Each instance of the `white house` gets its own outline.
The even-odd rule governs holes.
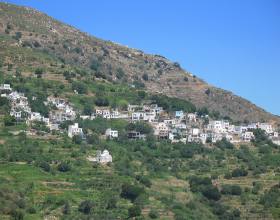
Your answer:
[[[153,122],[156,118],[156,113],[154,112],[145,112],[144,117],[144,121]]]
[[[10,115],[15,117],[16,119],[20,119],[22,115],[22,113],[23,112],[19,111],[12,110],[10,113]]]
[[[159,137],[160,138],[168,138],[169,133],[169,129],[167,125],[165,123],[161,122],[157,123],[154,126],[154,135]]]
[[[112,110],[114,111],[110,112],[110,117],[111,119],[115,119],[119,118],[120,114],[118,110]]]
[[[200,133],[200,139],[203,144],[205,144],[207,140],[208,134],[206,133]]]
[[[128,112],[134,112],[138,109],[140,109],[140,106],[138,105],[131,105],[129,104],[127,108]]]
[[[101,154],[101,151],[99,151],[97,152],[96,161],[102,164],[106,164],[112,162],[112,157],[109,152],[108,150],[104,150]]]
[[[207,129],[215,133],[226,133],[226,132],[229,127],[229,122],[225,121],[210,121],[207,127]]]
[[[145,112],[133,112],[131,116],[131,120],[133,121],[137,121],[144,120],[144,118]]]
[[[181,109],[181,111],[177,111],[175,112],[175,116],[176,118],[180,118],[180,119],[184,117],[184,113]]]
[[[254,140],[254,136],[253,132],[245,131],[247,132],[242,133],[242,135],[241,136],[243,141],[248,142],[250,142],[253,138]]]
[[[212,143],[216,143],[217,141],[221,141],[223,139],[223,135],[219,133],[212,133],[211,135],[211,139]]]
[[[42,117],[40,113],[38,112],[31,112],[30,117],[29,115],[29,120],[32,121],[41,121],[42,119]]]
[[[187,125],[184,123],[176,123],[174,127],[178,129],[185,130],[187,129]]]
[[[155,114],[158,115],[162,113],[163,112],[163,108],[158,106],[157,104],[152,104],[151,107],[151,112],[157,113]]]
[[[82,128],[79,128],[79,127],[78,123],[73,124],[75,125],[69,125],[68,130],[68,137],[72,138],[72,137],[76,135],[81,135],[82,137],[83,133]]]
[[[10,90],[11,92],[12,89],[10,85],[11,84],[1,84],[0,86],[0,90]]]
[[[106,137],[111,138],[118,138],[118,131],[117,130],[113,130],[110,128],[108,128],[105,133]]]
[[[171,131],[168,135],[168,139],[172,141],[174,141],[175,136],[174,135]]]
[[[268,134],[272,134],[274,132],[273,129],[272,125],[267,123],[259,123],[258,122],[257,127],[263,130]]]
[[[175,126],[176,122],[175,119],[166,119],[163,121],[166,125],[171,126]]]
[[[59,130],[59,124],[53,123],[49,123],[47,126],[51,131],[54,130]]]
[[[191,135],[197,137],[198,137],[200,133],[200,129],[198,128],[193,128],[191,131]]]
[[[196,114],[194,113],[191,113],[187,114],[187,117],[190,122],[196,122],[197,118]]]

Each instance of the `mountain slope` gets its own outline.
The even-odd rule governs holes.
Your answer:
[[[228,116],[236,121],[271,121],[280,122],[279,117],[272,115],[248,101],[229,92],[212,86],[182,69],[178,63],[174,63],[159,55],[148,55],[139,50],[132,49],[110,42],[101,40],[88,35],[70,26],[55,20],[46,15],[35,10],[25,7],[20,7],[9,4],[0,3],[0,21],[1,47],[0,54],[3,70],[8,72],[8,68],[16,70],[19,69],[26,75],[30,75],[34,72],[34,68],[42,66],[46,68],[46,74],[43,76],[63,80],[62,71],[57,66],[64,65],[81,68],[84,71],[90,72],[97,77],[112,81],[135,84],[142,86],[144,82],[146,90],[153,93],[163,93],[169,96],[176,97],[190,101],[199,108],[206,107],[210,110],[218,112],[223,116]]]

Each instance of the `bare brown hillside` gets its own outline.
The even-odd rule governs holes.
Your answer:
[[[12,69],[20,68],[22,72],[27,74],[33,70],[36,66],[45,66],[49,71],[58,75],[61,74],[59,67],[62,64],[81,68],[107,80],[118,82],[136,83],[144,83],[147,91],[154,93],[161,93],[190,101],[198,107],[206,107],[211,110],[220,112],[221,115],[230,117],[236,121],[271,121],[280,122],[279,117],[273,115],[258,107],[250,102],[227,91],[213,87],[197,77],[182,69],[178,63],[174,63],[159,55],[150,55],[138,50],[125,47],[111,42],[98,39],[60,22],[42,13],[30,8],[16,6],[0,2],[0,59],[3,71],[7,70],[9,64]]]

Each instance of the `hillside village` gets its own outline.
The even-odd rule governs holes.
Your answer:
[[[280,117],[272,114],[245,99],[230,92],[209,84],[199,77],[201,73],[193,74],[184,69],[176,60],[170,60],[159,54],[151,54],[90,35],[34,9],[0,2],[0,205],[0,219],[35,220],[82,219],[138,219],[187,220],[191,219],[212,220],[269,219],[280,219]]]
[[[259,129],[264,130],[267,136],[276,144],[280,145],[280,141],[278,133],[271,124],[258,122],[245,125],[235,125],[225,120],[211,120],[208,115],[198,115],[198,112],[190,113],[184,112],[180,110],[174,112],[168,113],[161,107],[156,104],[144,105],[128,105],[126,111],[121,111],[107,107],[96,107],[95,112],[90,115],[81,115],[80,112],[74,109],[73,105],[66,100],[58,97],[48,97],[46,102],[44,102],[45,106],[51,106],[49,117],[44,117],[38,112],[32,112],[27,99],[24,94],[13,90],[9,84],[2,84],[0,87],[1,93],[1,97],[5,97],[10,101],[11,105],[10,115],[18,121],[24,121],[29,125],[35,122],[40,122],[45,124],[49,131],[63,131],[60,127],[61,123],[67,121],[74,121],[78,118],[85,120],[92,120],[98,117],[106,119],[121,119],[126,120],[131,123],[142,122],[148,123],[153,129],[154,136],[161,140],[168,140],[172,143],[179,143],[177,142],[188,143],[195,142],[205,144],[215,143],[224,139],[234,144],[248,142],[254,139],[253,129]],[[77,122],[69,125],[67,134],[70,139],[75,136],[79,136],[83,139],[87,139],[82,130]],[[112,162],[112,157],[106,149],[103,153],[100,152],[94,160],[103,163]],[[136,131],[129,131],[127,134],[128,139],[146,139],[146,135]],[[118,138],[118,131],[107,127],[105,134],[106,138],[111,139]],[[36,97],[31,98],[36,100]]]

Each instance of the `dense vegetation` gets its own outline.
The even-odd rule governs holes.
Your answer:
[[[130,124],[123,120],[107,120],[100,118],[93,120],[77,120],[87,136],[86,141],[74,137],[72,141],[63,133],[48,134],[45,126],[39,123],[32,124],[32,129],[38,132],[36,136],[27,135],[24,130],[29,129],[25,123],[8,117],[9,106],[5,98],[0,98],[2,121],[0,131],[0,204],[0,217],[6,219],[41,219],[45,216],[56,216],[62,219],[124,219],[128,218],[147,219],[237,219],[249,217],[280,218],[279,199],[279,169],[280,149],[268,140],[260,130],[254,131],[256,138],[255,142],[237,147],[224,140],[217,143],[209,148],[196,143],[184,144],[171,144],[167,141],[158,141],[153,137],[151,128],[145,123]],[[46,80],[42,78],[25,78],[21,76],[14,78],[2,74],[0,81],[10,83],[15,88],[30,97],[31,107],[44,114],[48,114],[48,109],[44,108],[43,101],[50,95],[57,95],[68,98],[81,112],[89,113],[98,105],[125,108],[128,103],[135,104],[142,102],[157,103],[169,111],[180,109],[191,112],[196,109],[191,103],[169,97],[151,95],[139,89],[100,81],[83,81],[75,82],[75,77],[68,83]],[[86,161],[87,156],[94,155],[96,150],[108,149],[113,156],[113,163],[105,166]],[[137,130],[148,135],[146,141],[128,141],[126,134],[128,130]],[[106,140],[101,137],[108,127],[119,130],[119,138],[115,140]],[[67,121],[60,126],[65,130],[71,122]],[[32,96],[37,96],[36,102],[32,103]],[[79,90],[78,94],[73,94],[74,89]]]

